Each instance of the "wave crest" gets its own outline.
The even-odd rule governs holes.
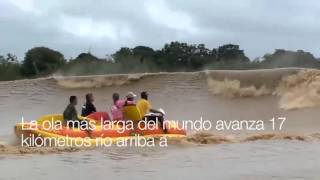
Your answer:
[[[225,79],[222,81],[220,81],[209,78],[208,80],[209,90],[215,95],[221,95],[223,96],[232,98],[233,97],[250,97],[255,96],[255,97],[264,95],[268,95],[272,93],[272,90],[269,89],[264,86],[262,86],[258,88],[253,85],[244,87],[241,87],[241,82],[238,80],[233,80]]]
[[[292,109],[297,109],[301,108],[312,107],[320,105],[320,70],[302,70],[297,74],[289,76],[283,79],[277,88],[274,93],[275,94],[281,97],[279,104],[280,108],[287,110]]]
[[[234,79],[229,79],[230,77],[226,76],[223,80],[219,79],[215,79],[215,75],[214,77],[208,76],[207,81],[208,86],[211,93],[215,95],[219,95],[233,98],[234,97],[254,97],[266,95],[274,95],[280,97],[279,106],[282,109],[287,110],[318,106],[320,105],[320,71],[311,69],[302,69],[296,72],[296,69],[291,69],[294,71],[285,71],[281,69],[276,71],[258,71],[245,78],[247,79],[241,78],[242,73],[238,73],[239,77],[234,76]],[[273,83],[270,83],[269,79],[274,79]],[[257,77],[260,72],[259,77],[257,81]],[[261,76],[262,73],[265,76]]]
[[[89,76],[83,76],[63,77],[54,77],[54,78],[57,82],[58,85],[65,88],[72,88],[70,89],[77,88],[98,88],[112,86],[118,86],[128,84],[131,82],[140,80],[140,79],[146,75],[143,74],[130,74],[126,75],[109,75]]]

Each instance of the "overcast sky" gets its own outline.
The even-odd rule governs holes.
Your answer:
[[[133,47],[137,45],[145,45],[156,49],[171,41],[181,41],[189,43],[204,43],[210,49],[226,43],[238,43],[248,56],[252,58],[271,52],[278,48],[294,50],[301,49],[311,52],[319,57],[320,53],[320,1],[316,0],[182,0],[0,0],[0,54],[15,53],[21,60],[27,50],[36,46],[46,46],[62,52],[67,58],[76,56],[81,52],[87,52],[90,48],[92,53],[101,57],[113,53],[122,46]]]

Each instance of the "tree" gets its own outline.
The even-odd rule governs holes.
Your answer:
[[[216,52],[215,50],[211,51],[207,48],[206,48],[204,44],[199,44],[197,45],[178,42],[172,42],[169,44],[165,44],[164,48],[162,48],[161,53],[162,51],[162,56],[161,60],[165,62],[161,63],[165,65],[165,69],[174,70],[172,71],[179,70],[188,70],[186,71],[200,70],[208,64],[216,61]]]
[[[46,75],[52,73],[65,64],[65,60],[63,55],[59,52],[45,47],[36,47],[27,51],[25,58],[22,65],[22,69],[24,74],[28,76],[41,75]]]
[[[7,64],[9,63],[18,64],[19,62],[16,55],[9,53],[8,53],[6,57],[5,57],[1,55],[0,56],[0,64]]]
[[[122,47],[122,48],[112,55],[115,60],[115,62],[120,62],[120,63],[125,59],[132,55],[133,54],[131,49],[126,47]]]
[[[161,65],[161,68],[167,71],[177,71],[186,70],[190,64],[192,53],[196,51],[194,45],[190,45],[190,47],[187,43],[183,43],[175,41],[177,42],[172,42],[169,44],[165,44],[165,45],[161,50],[160,58],[156,60],[158,65]]]
[[[4,56],[0,55],[0,64],[5,64],[6,62],[6,58],[5,60]]]
[[[6,62],[11,63],[18,63],[18,59],[16,55],[9,53],[7,55]]]
[[[131,50],[132,54],[135,56],[153,56],[154,54],[154,50],[152,48],[145,46],[137,46]]]
[[[146,60],[144,59],[149,59],[153,57],[155,53],[153,49],[149,47],[143,46],[136,46],[136,47],[132,49],[132,52],[133,56],[134,56],[140,60],[140,63],[142,63]]]
[[[200,44],[196,46],[191,46],[191,52],[188,64],[189,69],[192,70],[197,70],[202,68],[207,64],[216,60],[215,58],[215,54],[213,57],[210,50],[206,48],[204,44]]]
[[[4,56],[0,56],[0,81],[7,80],[15,80],[21,78],[20,64],[19,63],[16,56],[11,54],[7,54],[7,55],[6,59]]]
[[[268,54],[264,55],[262,63],[265,67],[271,68],[282,67],[319,67],[320,63],[311,53],[300,50],[296,51],[289,51],[281,49],[276,49],[274,53],[272,54]]]
[[[88,61],[95,61],[100,59],[98,58],[97,57],[93,55],[89,52],[90,53],[83,53],[79,54],[75,60]]]
[[[229,61],[234,62],[238,61],[243,62],[249,62],[249,58],[245,56],[244,51],[239,49],[239,45],[227,44],[226,45],[220,46],[217,51],[217,57],[219,61]]]

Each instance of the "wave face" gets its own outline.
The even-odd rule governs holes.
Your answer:
[[[320,70],[302,69],[278,69],[276,70],[253,71],[243,72],[234,72],[222,75],[215,72],[209,73],[208,84],[211,91],[214,95],[220,95],[228,97],[254,97],[268,95],[275,95],[280,97],[279,106],[281,108],[287,110],[319,106],[320,104]]]
[[[276,89],[275,94],[281,96],[280,103],[280,107],[284,109],[290,109],[310,107],[320,106],[320,71],[312,70],[304,70],[296,74],[287,77],[283,79]]]
[[[142,74],[125,74],[121,75],[106,75],[88,76],[84,76],[64,77],[54,77],[54,78],[57,82],[58,85],[65,88],[99,88],[109,86],[118,86],[130,83],[131,82],[140,80],[144,75]]]
[[[184,74],[200,76],[207,80],[209,90],[214,95],[232,98],[237,97],[254,97],[270,95],[280,96],[279,107],[286,110],[301,108],[312,107],[320,105],[320,71],[308,69],[287,68],[285,69],[255,70],[243,71],[210,71],[194,73],[173,73],[145,74],[133,74],[111,75],[87,76],[59,77],[54,77],[54,79],[60,87],[71,89],[85,89],[127,85],[141,80],[144,78],[160,78],[163,76],[170,76],[174,79]]]

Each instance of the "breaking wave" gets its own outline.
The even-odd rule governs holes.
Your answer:
[[[320,105],[320,71],[313,69],[287,68],[283,68],[279,69],[257,70],[238,71],[228,70],[214,70],[191,73],[153,73],[131,74],[109,75],[83,76],[77,76],[63,77],[55,76],[53,78],[60,87],[73,89],[80,88],[96,88],[125,85],[139,81],[147,77],[161,78],[167,76],[172,79],[183,80],[182,78],[187,75],[197,77],[201,80],[206,81],[210,92],[214,95],[232,98],[241,97],[255,97],[271,95],[280,97],[279,108],[286,110],[297,109],[301,108],[312,107]]]
[[[118,86],[128,84],[131,82],[140,80],[141,78],[145,76],[145,74],[124,74],[122,75],[106,75],[86,76],[79,76],[59,77],[54,77],[54,78],[57,82],[58,85],[65,88],[98,88],[112,86]]]
[[[251,97],[256,96],[254,97],[265,95],[270,95],[272,92],[272,90],[265,87],[266,86],[257,87],[253,85],[242,87],[241,86],[241,82],[238,80],[231,80],[225,79],[222,81],[216,80],[209,78],[208,79],[208,83],[210,91],[215,95],[220,95],[231,98],[236,97]]]
[[[287,77],[283,79],[277,88],[275,94],[281,97],[280,102],[280,108],[287,109],[285,110],[291,109],[295,109],[308,107],[312,107],[320,105],[320,70],[303,70],[296,74]]]
[[[222,72],[213,72],[208,75],[207,81],[210,92],[215,95],[219,95],[227,97],[254,97],[268,95],[280,96],[279,107],[285,110],[297,109],[316,106],[320,105],[320,71],[311,69],[274,69],[272,70],[239,71],[230,73]]]

